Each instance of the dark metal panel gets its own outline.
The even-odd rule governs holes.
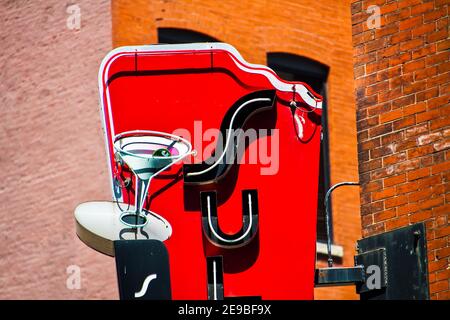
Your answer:
[[[145,300],[171,300],[171,294],[169,260],[167,249],[161,241],[155,240],[120,240],[114,242],[114,246],[119,289],[120,299],[125,300],[132,300],[136,299]]]
[[[381,267],[386,266],[383,274],[385,278],[382,282],[386,285],[379,289],[369,291],[362,285],[358,286],[358,290],[361,294],[361,299],[380,300],[421,299],[429,299],[429,291],[427,261],[426,234],[424,223],[420,223],[370,237],[358,241],[358,255],[356,259],[358,263],[363,263],[366,271],[371,264],[377,265]],[[383,248],[385,248],[385,253],[381,254]]]

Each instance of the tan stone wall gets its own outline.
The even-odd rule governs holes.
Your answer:
[[[1,175],[0,192],[0,299],[42,299],[117,298],[117,289],[114,260],[90,250],[76,238],[72,211],[78,203],[92,199],[110,199],[109,186],[98,103],[97,74],[101,59],[111,48],[111,28],[110,1],[61,1],[57,0],[37,1],[16,0],[12,1],[0,1],[0,143],[1,147],[0,160]],[[81,290],[69,290],[66,286],[66,268],[70,265],[78,265],[81,269]],[[66,20],[69,16],[65,9],[72,4],[78,4],[81,10],[81,30],[68,30]]]

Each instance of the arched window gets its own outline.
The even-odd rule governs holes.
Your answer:
[[[158,43],[163,44],[176,44],[185,43],[208,42],[218,42],[220,41],[208,35],[198,32],[185,29],[173,28],[158,28]]]
[[[291,81],[300,81],[308,84],[318,93],[324,97],[322,122],[323,132],[321,143],[320,161],[319,184],[318,196],[317,239],[320,242],[326,242],[326,231],[325,216],[324,199],[326,192],[330,186],[329,163],[328,137],[327,122],[327,91],[327,80],[329,72],[329,68],[325,65],[305,57],[287,53],[280,53],[276,52],[267,54],[267,65],[272,69],[283,79]]]

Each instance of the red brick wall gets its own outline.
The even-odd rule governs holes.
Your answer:
[[[351,13],[349,0],[331,2],[327,0],[275,1],[254,0],[250,1],[187,1],[137,0],[132,2],[125,0],[112,0],[113,31],[113,43],[115,47],[123,45],[157,43],[157,27],[183,28],[204,33],[236,47],[248,62],[266,64],[266,52],[285,52],[301,55],[318,61],[330,67],[328,90],[331,174],[332,183],[358,180],[357,164],[356,127],[351,36]],[[350,187],[338,189],[334,194],[333,203],[334,236],[336,244],[344,247],[344,258],[341,265],[352,266],[356,239],[361,237],[358,188]],[[315,294],[317,299],[358,299],[354,287],[317,288]],[[317,266],[325,266],[325,260],[320,259]]]
[[[357,1],[351,4],[353,30],[354,68],[356,82],[359,173],[362,184],[361,199],[362,228],[364,237],[419,222],[425,222],[427,229],[430,289],[432,299],[450,299],[449,283],[450,273],[450,228],[449,223],[450,201],[450,79],[449,0],[401,0],[397,1],[377,0]],[[371,5],[378,5],[381,9],[381,28],[371,30],[366,23],[370,15],[366,10]]]
[[[109,0],[97,1],[79,0],[70,2],[57,0],[37,1],[16,0],[12,1],[0,1],[0,144],[1,148],[0,159],[1,176],[0,191],[0,299],[46,299],[117,298],[117,290],[114,260],[90,250],[76,238],[73,210],[78,203],[89,200],[110,198],[109,184],[98,105],[97,72],[102,58],[111,48],[111,21]],[[72,31],[66,27],[67,5],[77,3],[81,11],[81,29]],[[78,265],[81,271],[81,290],[69,290],[66,286],[67,275],[66,270],[69,265]]]

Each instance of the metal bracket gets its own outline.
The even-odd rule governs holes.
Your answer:
[[[315,276],[315,283],[316,287],[337,286],[354,285],[357,283],[363,283],[365,280],[365,270],[363,265],[358,265],[354,267],[340,267],[324,268],[316,269]]]
[[[427,265],[426,230],[424,223],[420,223],[402,228],[365,238],[358,241],[358,253],[355,257],[355,267],[345,268],[324,268],[316,270],[315,283],[317,287],[326,286],[339,286],[356,284],[356,288],[362,300],[368,300],[429,299],[429,290]]]

